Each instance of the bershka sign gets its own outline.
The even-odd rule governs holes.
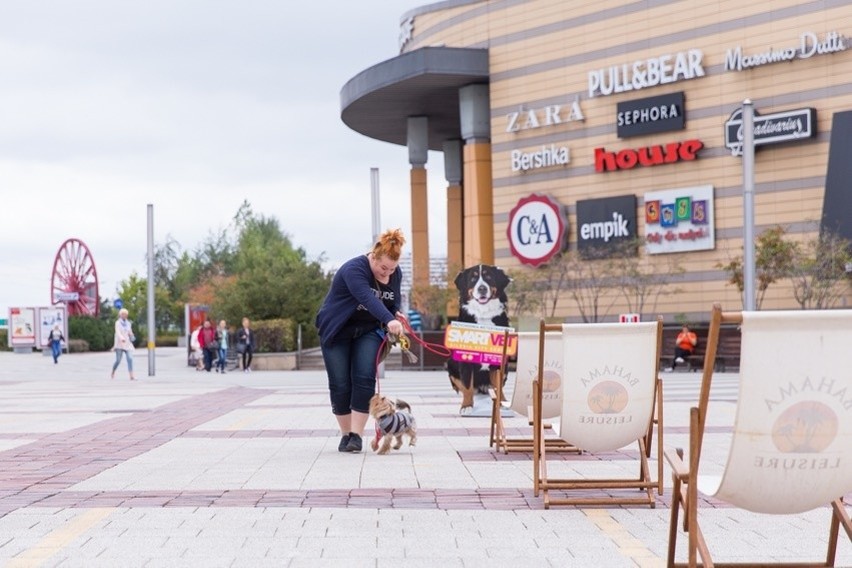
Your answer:
[[[757,146],[801,140],[815,136],[816,128],[816,110],[812,108],[799,109],[764,115],[754,112],[754,145]],[[738,108],[731,115],[725,125],[725,145],[731,152],[733,156],[742,156],[743,142],[742,108]]]
[[[545,263],[567,247],[567,217],[564,207],[548,196],[537,194],[532,194],[519,200],[515,207],[510,211],[507,232],[511,253],[523,263],[535,267]]]
[[[536,109],[520,109],[507,115],[507,125],[505,131],[509,133],[572,122],[585,120],[579,102],[575,100],[569,105],[550,105]]]
[[[700,186],[651,192],[644,194],[645,224],[645,253],[654,254],[708,250],[715,248],[713,201],[713,185]]]
[[[522,171],[524,172],[533,169],[545,168],[558,165],[563,166],[567,165],[570,160],[570,152],[568,148],[564,146],[559,146],[552,145],[548,146],[543,146],[538,150],[531,152],[523,152],[519,150],[513,150],[511,153],[511,170],[514,172]]]
[[[630,169],[638,166],[653,166],[678,162],[695,160],[698,152],[705,146],[700,140],[695,139],[635,149],[627,149],[616,152],[612,151],[608,152],[605,148],[595,148],[595,172],[601,172]]]
[[[703,53],[697,49],[691,49],[685,52],[679,52],[673,55],[667,54],[658,57],[635,61],[631,64],[616,65],[601,69],[590,71],[588,75],[588,93],[590,98],[598,95],[603,96],[651,87],[704,76],[705,72],[701,64]]]
[[[741,45],[726,51],[724,67],[725,71],[739,71],[764,65],[797,59],[806,59],[816,55],[822,55],[845,51],[849,46],[849,39],[835,31],[826,34],[821,42],[817,34],[810,32],[801,33],[799,45],[767,50],[756,54],[744,54]]]
[[[637,237],[636,226],[636,195],[626,195],[616,197],[585,200],[579,200],[576,205],[578,250],[583,258],[600,258],[610,256],[619,250],[624,242],[634,241]]]
[[[660,96],[630,101],[621,102],[617,104],[617,134],[619,138],[625,138],[633,136],[683,129],[685,124],[684,92],[679,92]]]

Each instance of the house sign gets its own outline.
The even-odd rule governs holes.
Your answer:
[[[797,59],[806,59],[816,55],[829,54],[847,50],[849,46],[849,39],[835,31],[825,34],[821,42],[818,35],[812,32],[801,33],[799,45],[776,49],[770,48],[763,52],[752,54],[744,54],[741,45],[726,51],[724,71],[739,71],[764,65]]]
[[[799,109],[764,115],[759,115],[755,110],[754,123],[754,146],[758,146],[800,140],[814,136],[816,129],[816,110],[812,108]],[[743,143],[742,109],[738,108],[731,115],[725,125],[725,145],[731,152],[733,156],[741,156]]]

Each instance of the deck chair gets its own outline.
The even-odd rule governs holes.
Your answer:
[[[653,322],[624,324],[566,324],[561,326],[564,363],[562,402],[560,418],[559,437],[589,453],[615,451],[635,443],[639,449],[638,476],[630,478],[554,478],[547,472],[547,456],[550,450],[543,440],[542,420],[539,402],[534,405],[534,424],[538,432],[539,473],[533,472],[543,496],[545,509],[555,505],[638,504],[655,507],[654,487],[662,496],[662,386],[659,376],[659,357],[662,344],[662,319]],[[651,479],[649,463],[653,434],[655,424],[657,439],[657,479]],[[551,495],[552,490],[563,490],[570,495],[560,499]],[[534,388],[539,401],[541,399],[541,374]],[[641,496],[630,496],[621,490],[640,489]],[[542,321],[540,335],[543,341],[546,328]],[[578,491],[584,492],[581,496],[569,496]]]
[[[532,427],[532,416],[533,399],[532,384],[538,373],[539,357],[539,332],[520,332],[518,336],[518,347],[514,386],[512,390],[512,397],[508,407],[517,414],[528,418],[528,423]],[[546,333],[544,364],[545,393],[542,398],[543,405],[542,416],[545,421],[559,416],[561,405],[562,356],[561,349],[561,326],[556,326],[556,331]],[[524,437],[507,437],[500,410],[503,408],[502,381],[498,381],[497,391],[491,396],[493,401],[491,436],[490,444],[503,453],[518,452],[533,453],[535,448],[535,429],[532,430],[532,435]],[[558,438],[548,438],[544,441],[552,451],[563,451],[580,452],[577,448],[565,441]],[[545,423],[545,429],[551,428],[551,424]],[[500,370],[505,373],[505,368]]]
[[[841,497],[852,491],[852,377],[849,370],[849,348],[852,337],[852,310],[747,312],[724,315],[717,304],[712,312],[698,405],[690,410],[689,461],[683,459],[683,451],[666,448],[665,455],[673,469],[673,498],[669,531],[668,566],[759,566],[778,565],[777,559],[769,563],[714,563],[701,529],[698,505],[699,492],[752,512],[775,514],[796,514],[830,504],[831,518],[828,549],[825,563],[797,563],[784,566],[834,566],[840,525],[852,541],[852,524]],[[741,323],[742,342],[739,395],[727,463],[721,476],[701,475],[701,454],[720,326],[724,322]],[[679,510],[684,509],[683,529],[688,533],[688,562],[675,563]]]

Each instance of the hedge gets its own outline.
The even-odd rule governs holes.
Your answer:
[[[296,350],[296,338],[295,325],[293,321],[289,319],[273,319],[254,322],[251,327],[255,331],[256,337],[256,352],[262,353],[275,352],[291,352]]]

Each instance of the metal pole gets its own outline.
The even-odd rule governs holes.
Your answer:
[[[371,185],[371,208],[372,230],[372,244],[378,242],[381,230],[380,211],[379,176],[379,169],[376,167],[371,167],[370,171]],[[377,369],[377,378],[384,378],[385,374],[385,363],[381,362]]]
[[[147,253],[148,267],[147,290],[147,312],[148,334],[147,350],[148,354],[148,376],[155,376],[155,329],[154,280],[154,251],[153,228],[153,204],[147,204]]]
[[[744,217],[743,230],[743,246],[744,250],[743,269],[744,294],[743,305],[745,311],[754,311],[756,307],[755,285],[756,281],[754,220],[754,108],[751,99],[745,99],[742,106],[743,147],[743,213]]]

